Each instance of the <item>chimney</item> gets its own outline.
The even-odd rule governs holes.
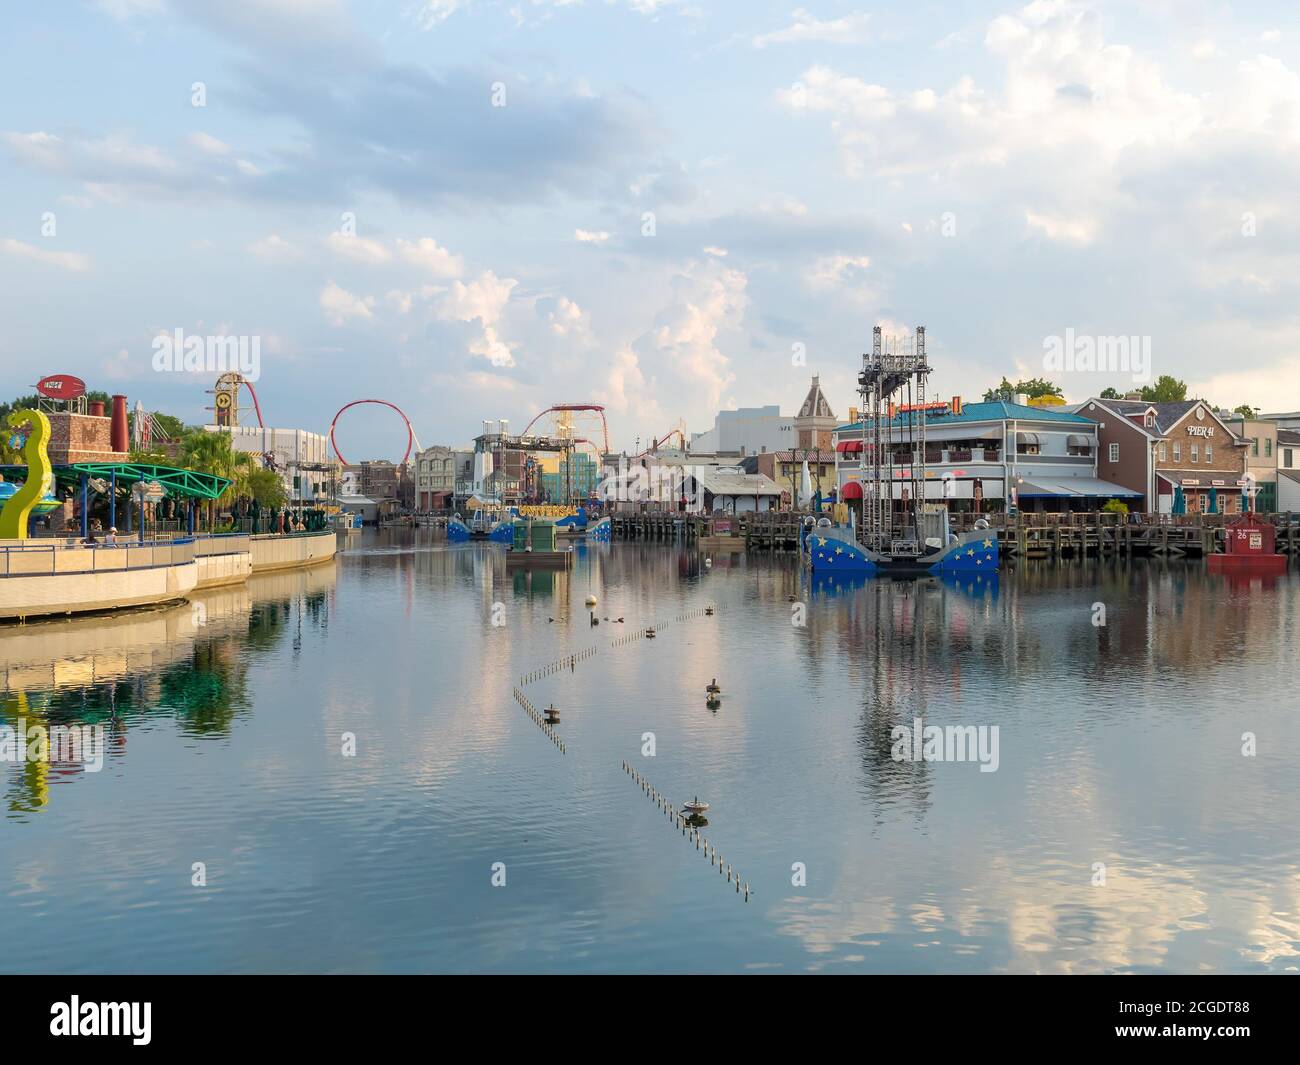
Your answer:
[[[89,415],[93,417],[103,417],[105,412],[104,403],[101,401],[89,401]]]
[[[123,454],[129,452],[128,439],[127,397],[123,395],[112,395],[111,449],[115,452]]]
[[[1029,398],[1027,394],[1021,393],[1017,393],[1014,397],[1014,402],[1019,405],[1027,406],[1029,402]]]
[[[951,410],[954,415],[960,415],[963,409],[962,398],[961,396],[953,396],[951,402]]]

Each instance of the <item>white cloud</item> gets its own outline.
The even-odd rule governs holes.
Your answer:
[[[328,241],[329,248],[340,256],[361,263],[373,265],[385,263],[391,260],[392,254],[381,242],[355,235],[349,235],[335,231],[330,234]]]
[[[232,151],[231,146],[222,141],[203,132],[196,132],[189,135],[188,140],[196,148],[206,154],[214,156],[226,156]]]
[[[848,281],[856,279],[870,267],[870,258],[866,256],[855,256],[839,254],[820,258],[814,263],[807,276],[808,283],[815,288],[830,288],[840,286]]]
[[[821,20],[800,8],[794,12],[792,24],[782,30],[754,36],[752,40],[753,46],[760,49],[769,45],[811,42],[847,44],[866,44],[871,39],[868,27],[870,15],[864,13],[847,15],[837,19]]]
[[[482,335],[470,344],[470,351],[499,367],[514,367],[515,361],[512,348],[499,335],[500,320],[518,281],[497,277],[490,269],[468,283],[457,280],[442,296],[435,300],[434,314],[443,321],[479,322]]]
[[[1031,227],[1041,231],[1051,240],[1081,245],[1086,245],[1094,240],[1096,225],[1087,219],[1076,219],[1039,213],[1032,210],[1026,210],[1026,221]]]
[[[345,325],[348,321],[355,318],[364,319],[372,318],[373,298],[355,296],[331,281],[322,289],[319,299],[320,306],[328,323],[337,327]]]
[[[271,261],[287,261],[298,258],[300,254],[295,246],[274,233],[252,243],[248,247],[248,251],[259,258]]]
[[[15,256],[75,273],[88,272],[93,264],[87,254],[75,252],[60,252],[46,249],[11,238],[0,239],[0,250]]]
[[[413,241],[398,239],[396,243],[398,255],[407,262],[436,277],[445,278],[459,277],[464,273],[465,265],[462,257],[440,246],[433,238],[426,237]]]
[[[582,229],[575,229],[574,236],[577,241],[583,243],[602,243],[608,241],[611,235],[608,231],[590,231]]]

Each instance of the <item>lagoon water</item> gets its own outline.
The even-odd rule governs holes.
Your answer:
[[[204,594],[194,606],[0,629],[0,711],[5,722],[104,724],[109,748],[103,768],[0,763],[0,894],[7,918],[0,972],[1131,972],[1262,972],[1300,969],[1300,733],[1296,575],[1234,585],[1193,563],[1028,564],[985,581],[814,583],[790,557],[703,557],[675,546],[618,544],[583,548],[571,574],[508,573],[499,547],[448,545],[420,530],[353,534],[335,563]],[[997,726],[997,771],[983,773],[979,761],[897,761],[894,727]],[[676,806],[697,794],[711,804],[704,834],[752,890],[748,902],[620,767],[625,759]],[[593,646],[595,653],[522,686],[534,706],[561,706],[561,752],[512,695],[531,671]],[[716,713],[705,706],[705,686],[716,676],[724,694]],[[582,602],[592,592],[598,602],[594,629]]]

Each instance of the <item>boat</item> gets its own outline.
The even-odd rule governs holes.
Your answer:
[[[863,355],[863,367],[858,377],[863,437],[856,482],[861,488],[861,522],[849,511],[847,521],[833,522],[829,517],[807,518],[800,532],[800,550],[806,565],[817,574],[850,573],[905,577],[952,572],[995,573],[1000,563],[998,535],[985,518],[978,518],[973,529],[953,534],[941,481],[927,476],[925,430],[927,409],[926,388],[930,369],[925,352],[925,327],[917,326],[915,336],[885,345],[880,326],[874,327],[872,351]],[[906,396],[908,403],[900,405],[895,401]]]
[[[490,512],[482,510],[475,510],[467,522],[458,512],[448,519],[447,530],[447,541],[454,543],[467,542],[471,540],[485,540],[490,542],[511,545],[514,540],[514,516],[510,514],[503,518],[498,519]]]

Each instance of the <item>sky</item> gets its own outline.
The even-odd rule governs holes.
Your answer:
[[[976,398],[1002,378],[1049,376],[1074,400],[1170,373],[1218,405],[1300,410],[1300,230],[1293,205],[1300,178],[1300,31],[1286,4],[1172,0],[880,3],[629,0],[52,0],[7,9],[0,62],[0,395],[26,394],[41,375],[64,372],[195,424],[207,421],[213,375],[159,362],[157,337],[249,337],[259,347],[255,387],[268,425],[326,431],[337,409],[355,398],[388,399],[408,413],[422,445],[466,443],[492,418],[519,429],[552,403],[603,404],[614,447],[632,449],[679,426],[703,432],[720,409],[775,404],[793,415],[817,373],[837,415],[845,417],[874,324],[894,335],[925,325],[936,395]],[[339,442],[349,457],[400,459],[406,433],[391,410],[363,405],[339,420]],[[1045,354],[1062,339],[1128,337],[1150,360],[1056,370]]]

